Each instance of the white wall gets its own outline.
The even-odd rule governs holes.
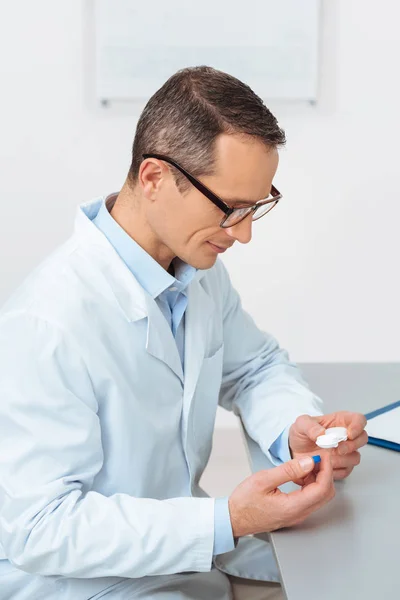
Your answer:
[[[315,107],[303,105],[270,105],[287,131],[288,143],[275,184],[286,194],[276,211],[254,226],[254,238],[250,246],[234,248],[225,259],[244,302],[261,327],[273,332],[296,361],[400,361],[400,296],[398,275],[400,205],[399,148],[400,128],[399,35],[400,5],[393,0],[324,0],[320,103]],[[130,108],[103,110],[93,106],[89,51],[90,27],[84,18],[89,1],[17,0],[1,3],[0,24],[0,303],[39,260],[70,234],[76,204],[116,189],[123,182],[128,166],[137,115]]]

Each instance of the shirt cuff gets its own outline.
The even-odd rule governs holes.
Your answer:
[[[233,535],[231,522],[228,503],[228,497],[223,498],[218,498],[215,500],[214,517],[214,545],[213,554],[214,556],[231,551],[235,548],[235,543]]]
[[[291,425],[288,425],[284,430],[273,443],[270,447],[270,452],[274,458],[283,463],[288,461],[292,458],[290,453],[289,442],[289,433]]]

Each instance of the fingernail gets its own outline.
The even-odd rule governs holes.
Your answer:
[[[320,455],[316,455],[312,457],[313,460],[315,464],[320,463],[321,461],[321,457]]]
[[[314,462],[312,458],[310,457],[304,457],[300,459],[299,458],[299,463],[303,470],[305,471],[309,471],[312,466],[314,466]]]
[[[348,448],[346,444],[341,444],[338,449],[338,454],[342,456],[346,454],[348,450]]]

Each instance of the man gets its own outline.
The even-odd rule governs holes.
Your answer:
[[[250,88],[231,76],[204,66],[178,72],[149,100],[138,122],[129,176],[119,193],[79,207],[74,235],[36,270],[4,307],[0,317],[0,558],[0,600],[116,598],[210,599],[282,597],[275,570],[268,562],[268,544],[247,536],[299,523],[334,496],[333,478],[345,478],[360,460],[358,449],[366,443],[364,416],[343,412],[321,417],[321,406],[274,338],[260,331],[244,311],[219,256],[236,242],[249,243],[253,221],[268,213],[282,197],[272,184],[278,164],[278,148],[286,139],[276,120]],[[276,467],[247,477],[228,498],[211,499],[199,488],[199,480],[209,459],[217,403],[240,416],[246,429]],[[346,426],[350,437],[340,452],[319,452],[314,440],[330,425]],[[264,544],[260,573],[256,574],[249,544]],[[301,485],[297,491],[284,495],[277,487],[290,479]],[[321,469],[316,470],[311,455],[322,453]]]

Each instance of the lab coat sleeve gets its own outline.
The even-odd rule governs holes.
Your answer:
[[[221,406],[239,415],[249,435],[258,443],[262,450],[274,465],[282,462],[270,453],[271,446],[284,431],[301,414],[316,415],[322,414],[322,401],[312,393],[303,378],[300,369],[290,360],[286,351],[280,348],[275,338],[259,329],[249,315],[242,308],[240,297],[232,285],[225,267],[218,261],[218,279],[222,301],[224,350],[222,383],[219,402]]]
[[[58,575],[82,578],[117,576],[130,578],[190,571],[210,571],[212,562],[214,535],[214,500],[209,498],[179,498],[164,500],[137,498],[121,493],[107,497],[92,490],[92,484],[103,463],[100,421],[97,412],[98,408],[88,372],[80,355],[78,342],[56,326],[31,315],[17,313],[3,316],[0,321],[0,542],[8,559],[21,570],[42,575]]]

